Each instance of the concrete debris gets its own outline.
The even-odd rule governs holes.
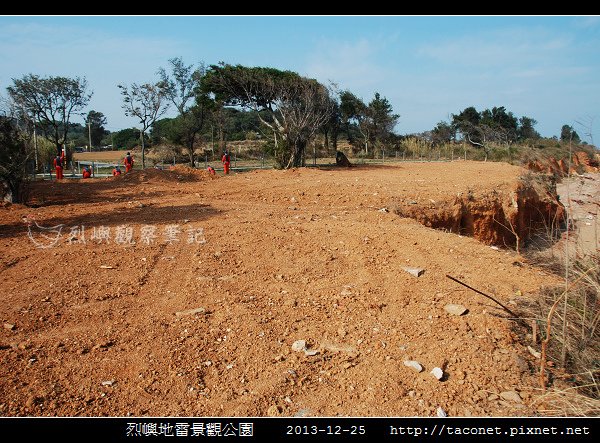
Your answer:
[[[105,265],[101,265],[100,268],[103,269],[114,269],[114,267],[112,266]]]
[[[101,385],[104,386],[113,386],[116,382],[116,380],[107,380],[109,381],[105,381],[101,382]]]
[[[438,417],[447,417],[447,413],[440,407],[438,407],[436,411]]]
[[[440,380],[443,378],[444,374],[442,369],[438,367],[435,367],[435,369],[434,367],[430,373],[438,380]]]
[[[387,213],[389,212],[388,208],[384,207],[384,208],[379,209],[379,212]]]
[[[198,308],[181,311],[175,313],[176,316],[179,317],[197,314],[198,313],[206,313],[206,312],[205,308],[201,307]]]
[[[419,373],[423,371],[423,368],[421,364],[416,361],[412,360],[408,360],[404,361],[404,363],[405,366],[410,367],[417,371]]]
[[[416,277],[419,277],[424,274],[425,270],[424,269],[408,267],[403,267],[402,269],[412,275]]]
[[[467,311],[467,307],[466,309],[463,305],[457,304],[447,304],[443,307],[445,311],[452,315],[460,316],[466,313]]]

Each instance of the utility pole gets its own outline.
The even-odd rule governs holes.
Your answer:
[[[92,151],[91,133],[91,122],[88,121],[88,127],[89,141],[90,151]]]

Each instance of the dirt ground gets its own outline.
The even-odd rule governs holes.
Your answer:
[[[468,237],[430,229],[387,209],[393,201],[446,201],[461,193],[508,192],[522,173],[521,168],[499,163],[455,162],[336,169],[266,170],[213,178],[203,172],[145,170],[114,178],[38,183],[31,196],[35,207],[15,205],[0,208],[0,293],[3,299],[0,308],[0,416],[436,416],[440,407],[449,416],[526,416],[539,414],[537,361],[527,348],[531,340],[500,306],[446,278],[448,274],[496,298],[516,311],[522,299],[534,297],[542,286],[556,284],[558,278],[532,266],[512,250],[493,248]],[[462,304],[468,312],[452,316],[443,308],[448,304]],[[420,373],[404,364],[411,359],[419,362],[423,369]],[[403,267],[424,269],[419,277],[406,272]],[[444,373],[440,381],[429,372],[438,366]]]

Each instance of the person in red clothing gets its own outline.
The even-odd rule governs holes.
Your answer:
[[[224,166],[224,174],[228,174],[229,172],[230,160],[230,156],[228,152],[226,151],[225,151],[222,157],[222,162]]]
[[[208,166],[207,171],[212,175],[216,175],[216,172],[212,166]]]
[[[82,175],[83,179],[90,178],[92,174],[91,173],[91,169],[89,166],[85,166],[83,170]]]
[[[63,156],[59,156],[57,155],[53,161],[56,172],[56,176],[57,180],[63,179]]]
[[[127,154],[124,159],[124,163],[126,170],[125,172],[128,173],[133,167],[134,162],[133,158],[130,153],[131,152],[127,152]]]
[[[122,171],[120,169],[119,165],[116,165],[112,172],[113,176],[116,176],[121,175]]]

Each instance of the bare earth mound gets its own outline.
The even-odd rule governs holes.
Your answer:
[[[324,170],[264,171],[228,176],[218,180],[190,179],[188,172],[145,170],[114,179],[38,184],[34,209],[16,206],[1,208],[0,316],[4,326],[0,331],[0,414],[7,416],[263,416],[267,415],[434,416],[439,406],[451,416],[536,415],[537,378],[533,370],[537,362],[524,344],[523,334],[498,306],[444,277],[447,273],[518,309],[519,297],[534,297],[542,285],[555,283],[553,277],[523,262],[514,252],[493,249],[471,237],[434,230],[392,212],[401,201],[410,206],[434,205],[471,193],[473,199],[496,190],[514,190],[523,170],[505,164],[463,162]],[[444,309],[447,304],[461,304],[469,311],[454,316]],[[404,267],[425,269],[419,278],[404,271]],[[404,364],[408,360],[419,361],[422,373]],[[444,372],[440,381],[430,373],[436,366]]]

